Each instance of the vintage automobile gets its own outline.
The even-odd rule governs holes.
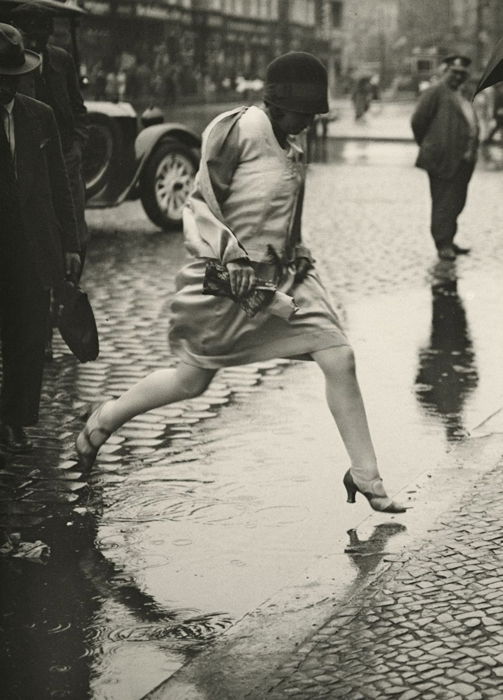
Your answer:
[[[127,199],[140,198],[146,214],[160,228],[167,231],[181,227],[182,207],[192,187],[199,160],[200,138],[196,132],[181,123],[165,121],[162,112],[153,106],[139,116],[131,104],[124,102],[90,101],[85,99],[89,120],[89,140],[85,150],[83,167],[88,207],[109,207],[118,205]],[[0,0],[0,21],[9,21],[11,11],[20,4],[34,3],[48,7],[68,24],[75,61],[79,65],[77,33],[77,20],[86,12],[73,0]]]
[[[183,206],[192,187],[199,160],[200,139],[197,134],[182,124],[174,122],[164,122],[162,114],[158,109],[149,109],[140,117],[129,103],[121,103],[86,101],[89,117],[90,131],[85,153],[83,168],[89,207],[109,207],[119,204],[125,200],[140,197],[144,209],[151,221],[165,231],[180,227]]]

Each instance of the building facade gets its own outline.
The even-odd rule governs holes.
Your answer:
[[[497,0],[424,0],[420,3],[415,0],[400,0],[399,15],[399,32],[402,39],[402,46],[411,56],[414,52],[434,56],[438,61],[446,55],[453,53],[462,53],[472,58],[475,72],[481,71],[494,45],[501,36],[503,24],[503,1]]]
[[[242,85],[249,85],[263,77],[267,65],[276,55],[289,50],[307,50],[317,55],[328,65],[332,90],[336,90],[342,63],[343,25],[345,14],[344,0],[83,0],[82,4],[89,13],[80,20],[80,39],[82,64],[90,82],[90,90],[97,99],[126,99],[142,101],[150,96],[157,101],[167,102],[224,99]]]
[[[396,69],[394,51],[394,46],[398,33],[399,0],[347,0],[345,6],[343,63],[342,70],[349,78],[365,74],[378,76],[382,84],[387,85],[391,80]]]

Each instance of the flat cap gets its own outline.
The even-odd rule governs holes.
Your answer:
[[[468,68],[472,62],[470,58],[466,56],[459,54],[455,54],[447,56],[442,62],[446,65],[457,70],[468,72]]]

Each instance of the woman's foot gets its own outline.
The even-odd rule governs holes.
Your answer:
[[[100,425],[100,419],[103,407],[108,403],[105,402],[92,412],[86,423],[83,430],[77,436],[75,444],[78,457],[79,466],[86,472],[90,470],[94,463],[99,449],[106,441],[110,436],[112,431],[109,430]]]
[[[402,513],[406,511],[405,507],[389,498],[386,493],[381,478],[379,477],[366,481],[359,479],[355,481],[350,469],[345,474],[343,482],[347,492],[347,503],[354,503],[357,491],[366,497],[372,509],[379,512],[394,513]]]

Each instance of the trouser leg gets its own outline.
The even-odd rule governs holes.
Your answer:
[[[0,409],[1,420],[8,425],[23,426],[36,424],[38,418],[44,360],[44,350],[47,334],[47,327],[49,307],[49,291],[41,289],[38,284],[26,280],[24,284],[20,280],[4,285],[0,313],[0,334],[2,345],[3,376]]]
[[[437,249],[451,245],[457,231],[457,219],[465,206],[469,181],[473,172],[473,164],[463,163],[459,168],[454,177],[448,180],[439,178],[429,173],[430,187],[432,201],[431,220],[431,233]]]

